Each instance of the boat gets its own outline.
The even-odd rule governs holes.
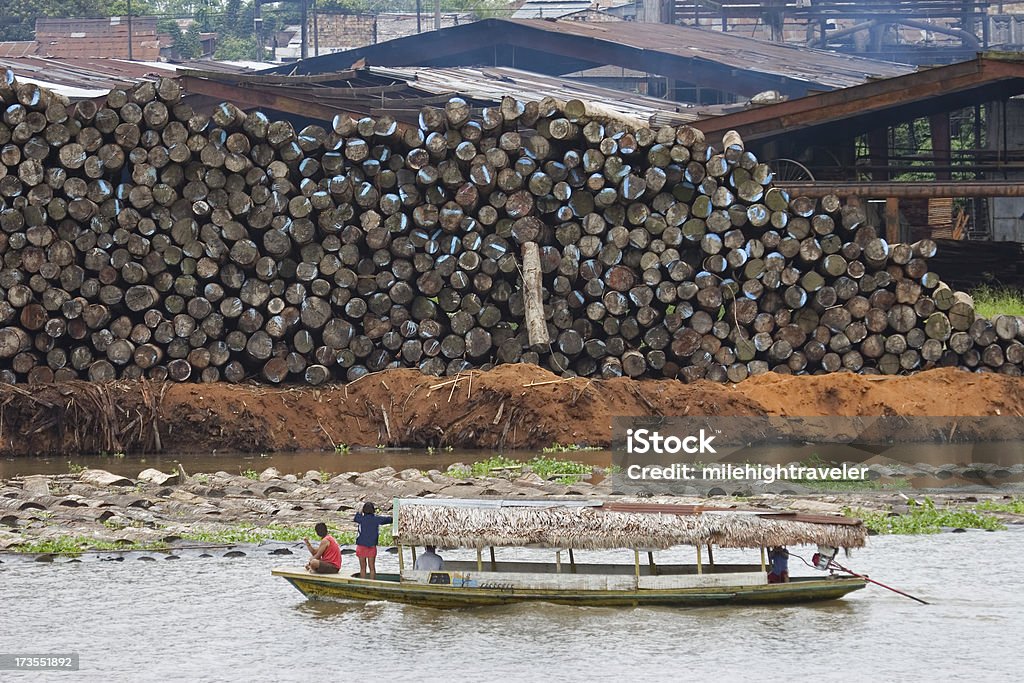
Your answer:
[[[576,606],[656,606],[689,607],[731,604],[749,605],[802,603],[837,599],[866,586],[867,577],[824,573],[819,577],[795,577],[783,583],[769,583],[766,558],[768,548],[801,545],[817,545],[818,568],[827,568],[838,550],[863,547],[868,532],[860,520],[828,515],[722,509],[688,505],[591,501],[416,499],[395,499],[393,507],[393,536],[398,549],[399,573],[378,573],[375,581],[344,573],[332,575],[314,574],[301,567],[274,568],[271,574],[284,578],[309,599],[390,601],[435,608],[477,607],[539,601]],[[476,560],[446,561],[439,571],[415,570],[417,547],[476,549]],[[714,548],[760,549],[760,560],[745,564],[715,563]],[[695,548],[693,564],[660,564],[657,553],[680,545]],[[621,551],[626,562],[620,564],[579,562],[576,554],[592,550]],[[521,561],[509,549],[540,548],[552,552],[551,561]]]

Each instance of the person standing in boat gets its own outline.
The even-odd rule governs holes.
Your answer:
[[[313,572],[326,574],[339,573],[341,564],[341,554],[339,545],[333,536],[329,534],[325,523],[321,522],[316,524],[315,531],[322,540],[315,550],[307,537],[303,539],[312,557],[306,565],[306,569]]]
[[[434,546],[425,546],[424,553],[419,556],[415,562],[414,569],[418,571],[439,571],[443,569],[444,563],[443,558],[438,555]]]
[[[376,577],[375,563],[380,526],[384,524],[391,524],[393,521],[392,517],[375,514],[375,506],[371,501],[364,504],[361,514],[357,512],[353,520],[360,526],[356,541],[356,554],[360,564],[360,577],[365,579],[369,569],[369,578],[374,581]]]
[[[785,583],[789,582],[788,562],[789,555],[788,550],[784,547],[774,547],[770,549],[768,557],[769,559],[768,583]]]

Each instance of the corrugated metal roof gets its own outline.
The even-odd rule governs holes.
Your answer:
[[[600,105],[604,111],[648,125],[677,125],[718,113],[718,108],[694,107],[681,103],[591,85],[572,80],[505,68],[372,67],[311,76],[255,74],[224,74],[198,71],[186,74],[183,84],[186,90],[197,94],[226,99],[246,108],[263,108],[282,111],[317,119],[330,118],[339,111],[359,115],[390,115],[399,121],[416,124],[422,106],[442,106],[450,97],[461,96],[475,108],[497,105],[507,95],[526,101],[551,97],[558,100],[578,99]]]
[[[600,104],[606,109],[631,118],[641,120],[649,125],[680,124],[696,120],[706,113],[703,109],[682,103],[587,84],[575,80],[544,75],[505,67],[460,67],[446,68],[424,67],[369,68],[372,73],[397,75],[409,80],[410,84],[436,94],[458,94],[476,99],[498,102],[505,96],[512,96],[524,101],[537,100],[547,97],[563,100],[576,99]]]
[[[592,5],[591,0],[528,0],[510,16],[514,19],[559,18],[589,9]]]
[[[707,60],[741,69],[757,71],[835,88],[857,85],[873,78],[887,78],[914,72],[913,66],[863,58],[827,51],[762,41],[731,33],[675,25],[633,22],[599,23],[521,19],[508,21],[538,30],[605,41],[644,50],[655,51],[692,59]]]
[[[143,62],[118,59],[82,57],[74,58],[54,58],[34,56],[18,57],[0,57],[0,69],[12,69],[20,81],[36,83],[73,99],[86,99],[106,95],[111,89],[128,86],[146,80],[154,80],[166,76],[174,76],[178,68],[195,68],[196,64],[201,64],[203,68],[220,70],[226,73],[238,73],[248,70],[235,66],[213,62],[189,62],[178,65],[160,62]]]
[[[612,64],[655,74],[749,98],[761,91],[777,90],[791,97],[861,84],[872,79],[893,77],[912,72],[915,67],[831,52],[762,41],[736,34],[674,25],[630,22],[579,22],[570,20],[486,19],[466,25],[452,27],[302,61],[269,70],[277,73],[317,74],[345,68],[361,60],[378,66],[469,66],[483,64],[511,66],[552,74],[562,74],[591,66]]]
[[[35,41],[2,41],[0,44],[0,58],[5,57],[21,57],[35,54],[39,44]]]

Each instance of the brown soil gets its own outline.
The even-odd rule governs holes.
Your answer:
[[[993,374],[974,374],[951,369],[933,370],[906,377],[861,376],[846,374],[822,376],[762,375],[733,386],[704,382],[687,385],[674,380],[563,380],[536,365],[506,365],[487,372],[469,372],[457,379],[424,376],[414,370],[393,370],[369,375],[345,386],[288,389],[230,384],[153,384],[123,381],[103,386],[82,382],[34,387],[29,392],[19,387],[0,388],[0,455],[173,451],[186,452],[225,450],[250,452],[333,448],[335,444],[476,448],[538,448],[555,443],[606,446],[610,443],[612,416],[673,415],[708,416],[892,416],[1020,416],[1024,398],[1024,380]]]

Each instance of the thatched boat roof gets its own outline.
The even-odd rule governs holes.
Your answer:
[[[679,545],[713,545],[736,548],[754,548],[784,545],[817,544],[848,548],[863,547],[867,533],[861,521],[840,517],[804,516],[787,514],[693,509],[682,512],[672,506],[635,506],[629,511],[611,510],[599,503],[570,503],[559,501],[477,501],[425,499],[395,501],[396,541],[402,544],[481,548],[488,547],[529,546],[582,549],[613,549],[618,548],[663,549]]]

